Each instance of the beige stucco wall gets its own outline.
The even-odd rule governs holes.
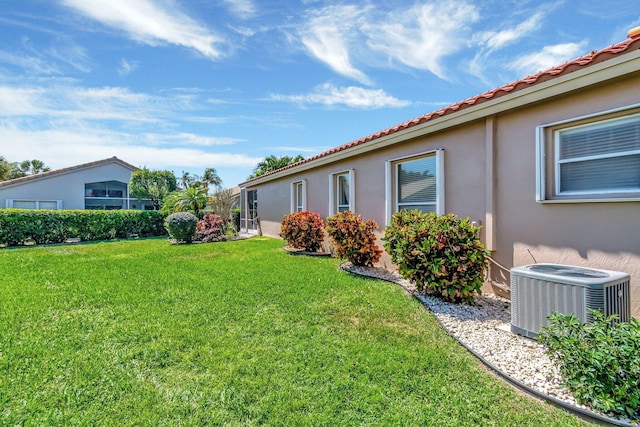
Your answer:
[[[5,187],[0,187],[0,208],[5,208],[7,199],[44,200],[62,200],[62,209],[84,209],[84,199],[85,183],[108,181],[117,181],[129,183],[132,171],[118,163],[107,163],[84,169],[73,170],[41,178],[30,180]]]
[[[395,147],[388,148],[314,169],[306,172],[260,185],[258,191],[258,204],[262,230],[265,235],[278,236],[281,218],[290,211],[290,187],[293,182],[306,178],[307,210],[318,213],[325,219],[329,213],[329,183],[331,174],[351,169],[354,169],[355,201],[355,210],[367,219],[374,219],[382,229],[385,225],[385,164],[387,160],[400,158],[431,151],[445,147],[445,183],[447,195],[455,193],[456,197],[445,197],[445,210],[471,219],[483,219],[485,210],[484,203],[484,144],[478,144],[484,137],[484,122],[479,122],[472,126],[438,135],[417,139]]]
[[[640,318],[640,202],[570,203],[538,203],[535,199],[535,128],[540,125],[640,103],[640,77],[635,77],[524,110],[503,115],[498,118],[496,139],[497,151],[495,192],[496,196],[497,233],[497,250],[494,256],[507,266],[514,266],[539,262],[549,262],[621,271],[631,274],[631,285],[632,313]]]
[[[624,271],[631,275],[632,314],[640,318],[640,202],[574,203],[541,203],[536,201],[536,126],[640,103],[640,75],[572,94],[515,111],[511,111],[429,136],[418,138],[261,185],[258,190],[259,208],[263,233],[277,237],[281,219],[290,209],[290,183],[302,179],[307,179],[307,209],[326,217],[329,211],[329,173],[355,169],[356,211],[366,218],[373,218],[384,229],[385,217],[385,161],[441,148],[445,154],[445,212],[481,221],[483,227],[481,239],[491,247],[493,259],[507,268],[538,262],[551,262]],[[509,276],[494,266],[491,275],[508,283]],[[382,261],[388,266],[389,260],[387,255]]]

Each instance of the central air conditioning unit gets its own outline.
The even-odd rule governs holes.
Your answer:
[[[548,325],[547,317],[556,312],[567,315],[572,313],[584,323],[591,323],[593,319],[586,309],[600,309],[606,316],[617,314],[620,321],[630,321],[630,277],[627,273],[556,264],[533,264],[511,268],[511,332],[533,338],[537,337],[542,327]]]

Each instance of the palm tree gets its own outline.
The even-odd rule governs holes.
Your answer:
[[[222,185],[222,181],[218,175],[215,168],[206,168],[203,175],[202,180],[202,184],[208,189],[209,185],[212,185],[217,188]]]
[[[195,177],[191,175],[188,171],[184,171],[182,172],[181,181],[181,185],[183,189],[184,189],[188,188],[190,184],[194,182],[195,178]]]
[[[26,175],[32,175],[44,172],[50,171],[49,167],[45,165],[43,161],[35,159],[31,160],[26,160],[20,163],[19,166],[20,170]]]
[[[297,155],[293,157],[287,156],[278,157],[274,155],[269,155],[262,161],[257,164],[249,178],[250,179],[254,178],[279,169],[294,163],[297,163],[305,158],[301,155]]]
[[[177,212],[186,211],[191,212],[198,216],[199,212],[205,207],[208,201],[208,194],[206,186],[191,185],[182,191],[175,193],[175,200],[174,211]]]

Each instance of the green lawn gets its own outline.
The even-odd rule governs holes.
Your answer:
[[[381,426],[460,425],[581,425],[578,419],[519,394],[487,372],[482,365],[438,327],[431,314],[394,284],[353,276],[339,270],[335,259],[292,256],[283,251],[281,240],[256,238],[244,241],[194,245],[173,245],[163,239],[156,239],[0,250],[0,425],[231,425],[309,425],[313,426],[370,425]]]

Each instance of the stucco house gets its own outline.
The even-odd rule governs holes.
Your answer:
[[[132,174],[138,168],[115,157],[102,160],[5,181],[0,183],[0,208],[55,209],[136,209],[140,210],[153,209],[153,204],[148,200],[138,200],[129,196],[129,184]]]
[[[492,253],[490,279],[495,286],[508,288],[510,267],[534,263],[547,262],[622,271],[631,275],[631,306],[633,316],[640,317],[640,37],[632,31],[626,40],[565,63],[332,149],[271,173],[241,183],[241,224],[244,231],[257,230],[257,216],[263,234],[277,237],[282,216],[294,211],[307,210],[319,213],[323,217],[348,209],[379,222],[381,236],[393,213],[404,208],[455,214],[475,220],[482,226],[481,239]],[[388,255],[382,262],[390,266]]]

